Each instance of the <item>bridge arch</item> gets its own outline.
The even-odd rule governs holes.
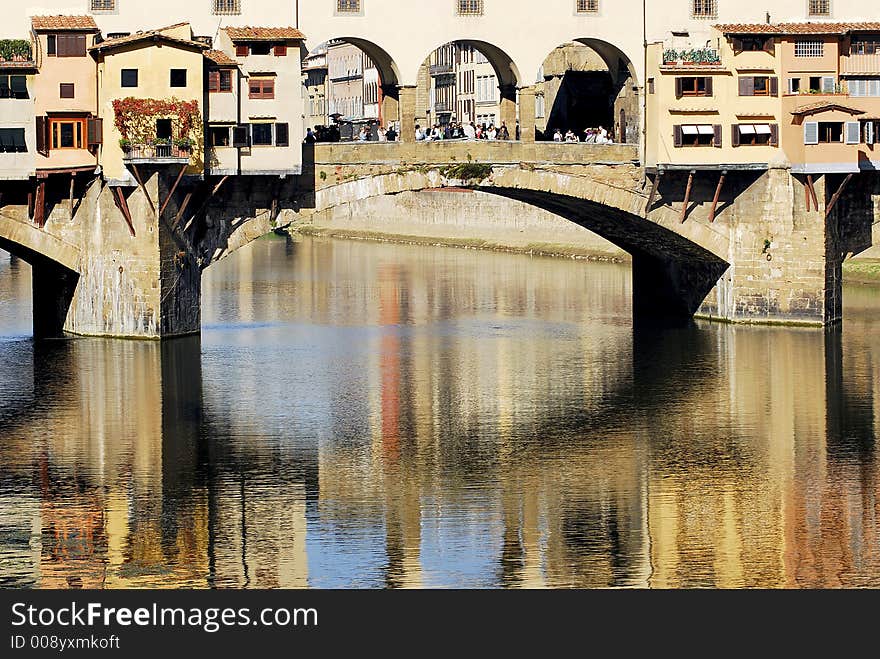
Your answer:
[[[388,51],[376,43],[368,39],[355,36],[333,36],[319,41],[309,39],[311,47],[307,47],[306,58],[331,44],[337,42],[343,42],[358,48],[370,58],[379,72],[383,85],[401,85],[401,73],[396,61]]]
[[[20,221],[4,215],[0,215],[0,248],[22,259],[32,265],[54,264],[73,272],[78,272],[80,265],[80,252],[78,248],[45,231],[38,228],[29,222]]]

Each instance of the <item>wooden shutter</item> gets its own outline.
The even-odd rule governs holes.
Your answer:
[[[246,148],[250,146],[249,129],[248,125],[233,126],[233,142],[232,146],[238,148]]]
[[[835,78],[832,76],[823,76],[821,80],[822,88],[822,93],[835,93]]]
[[[740,54],[743,50],[743,40],[740,38],[732,38],[732,47],[735,54]]]
[[[679,125],[674,125],[673,129],[674,147],[682,147],[683,143],[682,127]]]
[[[210,71],[208,74],[208,92],[220,92],[220,71]]]
[[[779,81],[778,77],[769,77],[769,92],[770,96],[775,97],[779,97]]]
[[[770,124],[770,131],[771,129],[770,138],[770,146],[777,147],[779,144],[779,128],[778,124]]]
[[[289,146],[289,127],[288,123],[275,123],[275,145],[280,147],[283,146]]]
[[[705,77],[705,84],[706,96],[713,96],[713,77]]]
[[[861,140],[861,127],[860,122],[856,121],[857,122],[845,122],[845,140],[846,144],[859,144]]]
[[[99,145],[103,144],[103,118],[92,117],[87,119],[87,139],[89,147],[99,146]]]
[[[714,131],[714,135],[713,146],[717,148],[722,148],[722,133],[723,125],[714,125],[713,127]]]
[[[736,123],[731,126],[731,130],[732,146],[735,147],[740,147],[740,132],[739,127]]]
[[[274,55],[277,57],[282,57],[287,55],[287,44],[279,44],[274,46]]]
[[[39,154],[48,157],[49,153],[49,121],[47,116],[36,116],[36,149]]]
[[[754,96],[754,77],[744,76],[739,78],[739,96]]]
[[[775,54],[775,43],[774,38],[768,37],[764,42],[763,50],[770,54]]]
[[[275,95],[275,80],[264,80],[262,87],[262,97],[269,99],[274,99]]]
[[[818,122],[804,122],[804,145],[814,145],[818,144],[819,138]]]
[[[675,78],[675,94],[677,99],[682,98],[683,94],[683,82],[682,78]]]
[[[246,45],[236,45],[236,56],[241,57],[247,57],[249,53],[249,47]]]

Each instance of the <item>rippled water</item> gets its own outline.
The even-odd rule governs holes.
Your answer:
[[[880,290],[847,288],[845,323],[840,331],[754,328],[699,323],[688,329],[634,334],[630,318],[630,281],[627,267],[462,250],[308,239],[260,241],[205,273],[203,337],[160,343],[81,339],[33,344],[30,335],[30,273],[26,265],[0,254],[0,586],[79,587],[813,587],[880,586],[880,469],[877,458],[877,420],[880,416]]]

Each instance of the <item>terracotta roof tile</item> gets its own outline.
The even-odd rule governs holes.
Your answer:
[[[35,62],[31,60],[23,61],[12,61],[0,60],[0,70],[34,70],[37,68]]]
[[[880,32],[880,22],[833,23],[829,22],[809,22],[805,23],[755,24],[724,24],[714,26],[724,34],[735,34],[797,35],[804,34],[824,35],[835,34],[845,34],[853,32],[870,32],[875,31]]]
[[[237,62],[228,56],[225,52],[216,50],[209,50],[204,53],[204,57],[218,65],[226,65],[237,66]]]
[[[276,28],[252,27],[228,27],[223,29],[232,41],[267,41],[290,40],[305,40],[305,35],[297,29],[292,27]]]
[[[91,16],[72,16],[57,15],[53,16],[38,16],[32,17],[32,26],[35,31],[58,30],[98,31],[98,27]]]
[[[94,46],[89,50],[97,52],[146,40],[161,40],[170,43],[203,50],[208,50],[209,46],[202,42],[175,38],[163,33],[163,31],[170,28],[162,28],[160,29],[136,33],[128,36],[111,39],[106,40]]]
[[[864,111],[832,101],[825,100],[801,106],[792,111],[792,115],[809,115],[824,111],[838,110],[855,115],[859,115],[864,114]]]

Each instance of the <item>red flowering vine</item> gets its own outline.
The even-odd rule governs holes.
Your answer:
[[[171,119],[173,132],[176,138],[189,138],[196,142],[202,126],[202,120],[198,100],[184,101],[176,98],[166,99],[142,99],[129,97],[122,99],[114,99],[113,106],[115,117],[115,125],[123,139],[127,139],[136,144],[150,144],[156,139],[156,119]]]

